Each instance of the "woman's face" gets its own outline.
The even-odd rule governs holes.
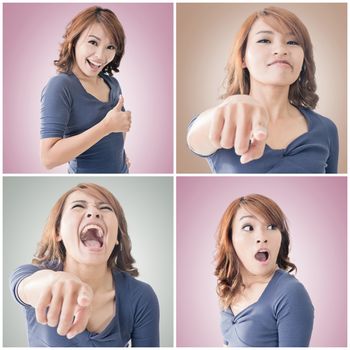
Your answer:
[[[281,232],[272,223],[266,222],[259,216],[243,208],[239,208],[233,221],[232,226],[232,237],[233,245],[243,268],[241,272],[251,275],[262,276],[275,271],[277,259],[281,244]]]
[[[84,75],[88,77],[94,77],[101,72],[103,68],[113,60],[116,52],[115,46],[109,34],[102,25],[98,23],[94,23],[82,32],[75,46],[75,58],[74,69],[78,69]]]
[[[254,23],[249,33],[247,41],[247,45],[245,54],[243,67],[247,68],[250,74],[250,78],[251,86],[254,87],[256,83],[261,85],[285,86],[289,86],[295,82],[298,78],[302,68],[304,57],[304,51],[297,41],[295,36],[286,29],[282,32],[277,31],[261,19],[257,19]]]
[[[116,215],[111,205],[99,198],[93,196],[85,192],[79,190],[70,194],[67,198],[63,209],[58,240],[62,240],[66,250],[66,261],[73,261],[84,264],[106,264],[112,252],[115,245],[117,244],[118,222]]]

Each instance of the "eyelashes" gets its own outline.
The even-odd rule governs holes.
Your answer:
[[[287,40],[287,45],[295,46],[299,46],[299,43],[297,41],[293,40],[289,40],[288,42]],[[271,42],[271,40],[267,39],[261,39],[257,41],[257,43],[266,44],[270,44]]]
[[[89,40],[88,43],[92,45],[97,47],[98,46],[98,42],[94,40]],[[114,45],[111,45],[107,46],[108,51],[109,50],[111,50],[115,51],[116,49]]]
[[[251,232],[254,231],[254,226],[250,224],[246,224],[242,226],[242,230],[247,232]],[[267,226],[267,230],[274,230],[278,229],[277,225],[273,224],[271,224]]]
[[[109,211],[114,212],[113,208],[109,206],[104,205],[100,207],[99,206],[99,210],[105,210]],[[81,209],[85,209],[87,207],[82,204],[74,204],[72,207],[72,209],[81,208]]]

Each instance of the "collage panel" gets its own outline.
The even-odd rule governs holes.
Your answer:
[[[4,91],[3,133],[4,157],[3,167],[4,173],[136,173],[173,173],[173,3],[111,3],[94,5],[87,3],[5,3],[3,7],[4,29],[3,51],[4,73],[3,81]]]
[[[176,343],[178,347],[219,347],[225,346],[278,347],[302,346],[321,347],[347,347],[347,179],[343,177],[177,177],[177,311],[177,334]]]
[[[3,179],[3,243],[4,247],[3,266],[4,286],[3,291],[4,309],[3,347],[48,346],[77,347],[100,346],[130,346],[130,340],[133,346],[173,347],[173,305],[174,301],[173,270],[173,179],[169,177],[73,177],[12,177]],[[47,320],[51,326],[40,324],[36,321],[34,308],[26,304],[43,301],[43,291],[50,291],[57,307],[64,304],[71,294],[67,293],[60,303],[58,283],[68,283],[72,277],[79,279],[75,286],[81,287],[82,280],[89,284],[94,291],[91,307],[91,315],[86,330],[70,339],[57,333],[68,332],[60,322],[59,329],[54,325],[54,311],[48,309]],[[81,297],[91,301],[91,290],[85,290]],[[106,266],[112,267],[114,284],[109,273],[104,273]],[[59,280],[56,274],[63,269]],[[113,309],[115,316],[108,312]]]
[[[347,173],[347,54],[347,3],[179,3],[177,7],[176,27],[177,35],[176,69],[177,78],[177,173]]]

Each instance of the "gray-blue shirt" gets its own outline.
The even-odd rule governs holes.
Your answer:
[[[152,288],[147,284],[134,278],[127,273],[115,270],[113,272],[113,277],[115,285],[115,294],[116,314],[112,320],[101,333],[93,333],[86,330],[69,340],[64,336],[60,336],[57,332],[57,327],[50,327],[46,325],[39,324],[36,320],[35,311],[33,307],[22,302],[18,295],[18,285],[25,278],[38,271],[40,267],[30,264],[21,266],[12,274],[10,284],[11,290],[17,302],[23,305],[26,315],[29,346],[34,347],[126,347],[131,339],[132,347],[159,347],[159,306],[157,298]],[[61,266],[57,269],[62,270]]]
[[[42,91],[41,102],[41,139],[55,137],[64,138],[77,135],[89,129],[101,121],[106,115],[117,103],[121,94],[121,90],[118,81],[114,78],[102,73],[99,74],[110,88],[109,102],[102,102],[86,91],[77,77],[73,74],[61,73],[52,77]],[[123,133],[120,132],[107,135],[90,148],[69,162],[68,172],[72,173],[127,173],[128,169],[126,164],[124,148],[124,138]]]
[[[303,108],[298,109],[304,116],[308,126],[308,131],[295,139],[284,149],[273,149],[266,145],[263,156],[256,160],[243,164],[240,163],[240,157],[235,152],[234,148],[230,149],[219,149],[214,153],[204,158],[206,158],[213,173],[337,173],[339,148],[338,133],[335,124],[329,119],[320,115],[309,109]],[[191,121],[190,128],[195,119]]]
[[[302,284],[293,276],[282,270],[277,270],[257,302],[249,306],[236,315],[232,313],[231,309],[221,311],[221,328],[225,344],[234,347],[308,347],[313,327],[314,313],[314,309],[308,293]]]

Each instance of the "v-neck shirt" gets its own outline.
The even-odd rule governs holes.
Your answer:
[[[116,313],[111,321],[102,332],[98,333],[90,332],[86,330],[71,339],[61,336],[57,332],[57,327],[50,327],[46,325],[39,324],[36,319],[35,310],[32,306],[26,304],[19,298],[18,291],[18,285],[25,278],[41,269],[35,265],[30,264],[19,266],[12,275],[10,283],[11,291],[17,302],[23,306],[26,314],[29,347],[124,347],[128,346],[130,340],[133,347],[159,347],[159,306],[157,296],[151,287],[147,284],[134,278],[126,272],[115,270],[112,271],[115,288],[115,305]],[[61,265],[53,270],[63,270]]]
[[[52,77],[42,91],[41,100],[41,138],[67,138],[80,134],[94,126],[104,119],[106,115],[117,103],[121,94],[121,89],[117,80],[109,75],[102,73],[99,75],[109,87],[109,100],[104,102],[87,92],[77,77],[72,73],[60,73]],[[68,171],[71,173],[128,173],[124,148],[124,136],[122,132],[111,133],[103,138],[84,152],[69,162]]]
[[[225,344],[232,347],[308,347],[310,340],[313,326],[314,314],[314,308],[310,298],[305,288],[296,278],[285,271],[278,269],[274,274],[258,300],[235,315],[230,308],[221,311],[221,329]]]
[[[306,120],[308,127],[308,131],[297,137],[284,149],[273,149],[266,144],[262,158],[251,161],[245,164],[241,164],[240,157],[235,152],[234,147],[230,149],[219,149],[211,155],[205,156],[213,173],[337,173],[338,165],[339,142],[337,129],[334,123],[329,119],[307,108],[299,108],[299,110]],[[191,121],[189,128],[190,128],[196,118]]]

